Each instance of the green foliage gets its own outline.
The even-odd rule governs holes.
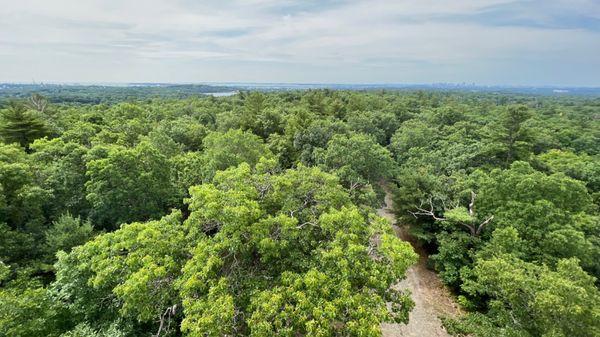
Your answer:
[[[388,150],[376,143],[371,137],[361,134],[353,134],[348,136],[342,135],[336,135],[331,138],[327,145],[327,149],[318,149],[315,154],[316,160],[319,165],[327,170],[336,174],[340,179],[343,185],[348,188],[354,201],[370,205],[375,205],[375,194],[373,190],[373,186],[378,186],[378,183],[390,177],[394,168],[393,160]]]
[[[541,165],[551,173],[557,173],[561,172],[570,177],[586,183],[587,188],[594,198],[596,204],[600,204],[600,158],[590,156],[584,153],[580,154],[576,154],[572,152],[554,149],[541,154],[537,157],[541,161]]]
[[[51,255],[52,253],[59,251],[69,251],[74,247],[83,244],[92,236],[93,228],[89,221],[83,221],[78,217],[76,218],[67,213],[59,217],[45,233],[46,237],[46,244]]]
[[[267,97],[263,94],[259,92],[252,92],[244,98],[244,107],[239,120],[239,125],[242,129],[251,131],[255,134],[260,136],[264,139],[267,139],[270,135],[283,132],[282,126],[283,122],[279,111],[267,106]]]
[[[408,152],[412,149],[419,149],[423,151],[431,145],[436,133],[434,129],[424,122],[416,120],[410,120],[401,124],[399,128],[395,132],[391,139],[390,148],[398,160],[405,160],[409,157]]]
[[[169,137],[174,141],[182,146],[185,151],[197,151],[202,149],[203,140],[208,132],[207,126],[195,120],[191,116],[187,116],[171,121],[164,121],[156,131]]]
[[[468,313],[463,319],[445,321],[450,333],[479,336],[598,336],[597,279],[600,275],[599,164],[600,124],[598,99],[570,97],[537,97],[507,94],[321,90],[242,93],[226,98],[195,96],[202,86],[169,86],[153,89],[68,87],[62,92],[40,87],[48,101],[22,86],[26,107],[14,103],[1,110],[0,181],[0,335],[15,336],[273,336],[378,336],[381,322],[406,322],[412,303],[407,295],[392,288],[415,257],[410,247],[393,236],[389,224],[373,214],[384,181],[390,182],[398,222],[411,224],[410,234],[421,241],[442,281],[451,287]],[[16,91],[8,87],[1,95]]]
[[[347,122],[352,131],[360,133],[371,135],[379,144],[384,145],[388,144],[390,139],[398,127],[399,123],[395,114],[390,112],[378,111],[354,111],[347,115]]]
[[[52,299],[47,291],[37,281],[29,281],[22,279],[18,279],[0,288],[0,335],[4,336],[27,337],[47,337],[58,336],[65,323],[68,321],[64,311]]]
[[[355,134],[348,136],[336,135],[328,142],[326,150],[321,153],[317,154],[318,160],[324,167],[336,173],[342,181],[350,186],[358,184],[375,183],[390,176],[393,168],[393,163],[389,152],[384,148],[375,143],[371,138],[366,135],[360,134]]]
[[[190,203],[191,214],[185,225],[191,228],[202,228],[204,233],[217,233],[209,236],[202,236],[185,268],[181,285],[185,318],[181,328],[191,336],[218,336],[226,334],[261,336],[268,335],[287,336],[296,332],[326,336],[363,334],[367,336],[380,336],[379,321],[406,321],[409,306],[405,296],[390,288],[401,276],[416,256],[408,245],[399,241],[385,222],[370,215],[368,219],[355,208],[349,206],[348,197],[333,177],[314,169],[300,167],[278,176],[252,174],[249,166],[243,165],[217,174],[213,185],[203,185],[192,189]],[[388,312],[385,302],[393,302],[392,311]]]
[[[583,183],[561,174],[548,175],[534,170],[527,163],[515,162],[509,170],[494,170],[481,184],[477,210],[484,214],[494,214],[495,218],[491,228],[514,227],[524,241],[523,249],[531,260],[536,260],[554,264],[561,258],[578,257],[587,269],[595,273],[599,270],[598,259],[598,252],[593,243],[596,239],[600,229],[597,218],[588,214],[593,210],[592,201]]]
[[[187,258],[189,246],[184,229],[181,224],[181,212],[175,212],[159,220],[146,223],[135,223],[124,225],[117,231],[97,236],[95,239],[82,246],[74,248],[70,254],[61,253],[56,265],[57,275],[53,290],[64,305],[69,309],[73,316],[96,325],[109,325],[124,320],[130,328],[135,327],[142,323],[153,323],[169,307],[180,302],[174,283],[181,272],[182,265]]]
[[[259,137],[249,132],[244,132],[240,130],[230,130],[224,133],[216,132],[211,133],[205,137],[204,142],[205,149],[204,154],[205,158],[205,162],[208,167],[208,179],[212,178],[215,172],[243,163],[247,163],[253,166],[257,163],[260,158],[264,156],[268,157],[272,155]]]
[[[88,180],[85,184],[87,194],[86,197],[92,206],[91,216],[94,222],[104,228],[114,228],[121,223],[160,217],[174,202],[175,191],[170,182],[171,176],[170,168],[167,158],[149,143],[143,142],[131,149],[118,146],[111,146],[105,149],[99,158],[92,159],[87,164],[87,174]]]
[[[489,178],[482,182],[481,191],[481,197],[479,201],[479,207],[484,209],[513,208],[512,202],[531,204],[541,200],[545,200],[552,203],[554,207],[573,213],[591,211],[592,201],[583,183],[561,174],[553,174],[549,175],[536,171],[528,164],[524,162],[514,162],[508,170],[495,170],[491,172]]]
[[[464,232],[441,232],[434,237],[439,247],[437,253],[431,256],[435,268],[439,273],[440,277],[445,284],[450,286],[455,289],[459,289],[462,282],[462,277],[461,272],[464,272],[464,267],[472,264],[473,260],[473,256],[480,243],[479,239],[472,236]]]
[[[0,261],[0,283],[7,279],[10,275],[10,268],[4,262]]]
[[[8,145],[0,144],[0,183],[2,195],[0,206],[0,222],[6,222],[12,229],[24,229],[27,227],[36,227],[39,223],[43,221],[43,204],[48,195],[48,191],[43,189],[36,183],[34,175],[34,169],[27,157],[25,152],[16,145]]]
[[[22,147],[28,149],[29,144],[31,143],[36,139],[43,137],[49,134],[49,131],[42,119],[37,116],[32,112],[27,110],[26,106],[20,103],[14,101],[10,103],[8,108],[3,111],[1,118],[2,123],[0,127],[0,136],[4,139],[5,143],[16,143]]]
[[[189,197],[188,189],[192,186],[197,185],[210,180],[212,173],[211,169],[206,164],[206,157],[200,152],[188,152],[170,158],[171,174],[171,182],[175,189],[176,189],[179,200]]]
[[[117,324],[110,325],[109,327],[98,330],[94,328],[88,324],[84,323],[78,325],[73,329],[60,335],[60,337],[123,337],[127,336],[126,333],[119,329]]]
[[[462,287],[465,292],[474,298],[489,298],[485,309],[486,315],[472,313],[457,320],[448,320],[446,325],[453,334],[459,335],[474,334],[478,336],[596,336],[600,328],[598,321],[600,298],[600,293],[595,285],[595,278],[585,273],[576,259],[560,259],[554,269],[523,261],[522,257],[526,256],[523,251],[522,241],[513,227],[494,230],[493,238],[477,255],[477,261],[472,271],[469,272]]]
[[[44,206],[51,193],[37,184],[34,173],[35,171],[23,149],[16,145],[8,145],[0,144],[0,248],[0,259],[8,263],[25,264],[30,262],[41,256],[43,252],[43,236],[45,217]]]
[[[598,239],[599,229],[596,181],[596,150],[587,141],[597,137],[597,123],[590,112],[596,109],[575,111],[565,106],[544,101],[544,107],[506,98],[507,104],[471,104],[460,112],[449,103],[432,109],[423,109],[402,124],[391,139],[390,148],[400,166],[395,177],[397,185],[394,194],[395,211],[400,218],[416,227],[414,231],[431,252],[433,264],[444,282],[457,292],[461,304],[472,312],[462,319],[445,321],[448,331],[458,335],[495,336],[591,336],[598,333],[596,323],[588,323],[597,317],[597,289],[594,278],[600,276]],[[479,236],[468,235],[472,228],[481,228]],[[583,281],[585,290],[576,289]],[[571,272],[564,272],[567,264]]]
[[[14,263],[25,262],[30,260],[38,255],[35,246],[35,236],[23,230],[14,230],[4,223],[0,223],[0,246],[2,249],[0,252],[0,260],[9,263]]]
[[[327,144],[335,134],[341,134],[346,132],[347,126],[339,121],[337,122],[326,119],[326,120],[317,119],[305,128],[296,132],[293,139],[293,146],[299,153],[299,161],[306,165],[315,165],[315,150],[322,148],[327,148]]]
[[[79,320],[105,326],[125,320],[130,327],[157,329],[156,320],[166,319],[173,330],[181,320],[181,329],[189,336],[219,335],[230,333],[241,335],[288,335],[292,330],[325,335],[351,335],[359,333],[369,336],[380,336],[379,325],[382,321],[407,321],[411,303],[407,296],[391,288],[417,258],[410,245],[396,238],[388,223],[372,214],[364,214],[351,204],[348,196],[335,177],[316,168],[299,167],[273,176],[274,160],[263,159],[254,171],[246,164],[217,173],[212,183],[193,187],[188,201],[191,214],[182,225],[178,211],[158,221],[128,224],[113,232],[101,235],[82,246],[74,248],[70,254],[60,253],[56,266],[57,278],[52,288],[63,305]],[[70,333],[76,336],[91,328],[79,325]],[[276,310],[283,304],[283,300],[288,311]],[[172,316],[165,317],[164,312],[175,312]],[[392,303],[391,312],[385,303]]]
[[[509,106],[499,111],[498,118],[488,126],[485,152],[489,155],[495,156],[500,162],[507,166],[515,160],[523,160],[528,158],[531,148],[532,133],[526,122],[531,118],[532,114],[526,106],[518,105],[516,106]]]
[[[53,219],[65,212],[69,212],[76,215],[87,216],[90,211],[90,206],[86,198],[85,183],[87,182],[86,171],[86,157],[88,150],[85,146],[72,142],[66,142],[60,138],[56,138],[51,140],[43,139],[37,140],[31,146],[32,152],[32,160],[35,165],[39,175],[43,181],[42,185],[44,189],[52,191],[52,197],[49,202],[50,217]]]
[[[517,331],[520,335],[531,336],[596,336],[600,331],[599,317],[600,293],[594,283],[595,279],[587,274],[580,268],[576,259],[564,259],[559,261],[555,271],[547,267],[525,262],[511,255],[500,255],[496,257],[479,261],[476,265],[473,272],[475,279],[467,282],[462,287],[469,293],[483,294],[490,297],[488,316],[495,330],[500,331],[505,327]]]

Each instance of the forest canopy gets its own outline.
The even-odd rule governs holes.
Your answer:
[[[0,117],[0,336],[28,337],[43,336],[380,336],[382,322],[407,323],[413,303],[410,294],[395,287],[418,257],[409,244],[396,236],[391,223],[375,214],[387,192],[392,196],[397,222],[410,225],[412,235],[428,253],[431,267],[455,296],[466,314],[443,322],[450,333],[465,336],[599,336],[600,327],[600,99],[591,97],[554,97],[485,93],[309,90],[274,92],[243,92],[227,97],[192,96],[94,98],[93,91],[85,93],[86,101],[76,102],[37,95],[2,102]]]

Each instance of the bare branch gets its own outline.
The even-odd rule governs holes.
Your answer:
[[[167,308],[164,313],[159,316],[160,320],[160,323],[159,328],[155,336],[155,337],[159,337],[161,333],[163,330],[165,319],[167,320],[167,329],[164,331],[168,331],[170,326],[171,316],[175,315],[177,304],[174,304],[174,305]]]
[[[351,182],[350,185],[350,191],[352,191],[360,187],[361,187],[361,183],[359,182]]]
[[[476,236],[476,231],[475,227],[469,224],[460,222],[459,224],[469,229],[469,231],[472,236]]]
[[[418,211],[416,212],[409,211],[409,213],[410,213],[416,218],[419,216],[428,216],[433,218],[434,220],[439,221],[445,221],[448,219],[438,217],[432,212],[421,208],[417,208]]]
[[[475,192],[471,191],[471,202],[469,204],[469,215],[472,217],[474,217],[474,213],[475,213],[474,207],[476,196],[477,196]]]
[[[476,236],[480,234],[480,233],[484,227],[486,225],[493,220],[494,216],[493,215],[489,217],[485,220],[485,221],[480,224],[475,233]]]
[[[420,216],[430,217],[437,221],[447,221],[446,218],[436,216],[434,209],[432,197],[430,196],[427,201],[430,209],[422,208],[424,202],[421,202],[420,206],[416,207],[416,211],[410,211],[408,212],[416,218]],[[492,215],[485,220],[476,227],[475,225],[470,223],[458,222],[458,224],[467,228],[472,236],[478,236],[487,224],[488,224],[493,220],[494,216]],[[477,195],[474,191],[471,191],[471,202],[470,200],[468,211],[471,218],[475,219],[476,217],[475,203]],[[444,207],[444,212],[446,208],[443,198],[442,203]]]
[[[305,222],[301,224],[296,227],[298,229],[300,229],[307,225],[314,226],[312,227],[317,227],[317,224],[313,222],[308,221],[306,222]]]
[[[428,216],[433,218],[434,220],[439,221],[446,221],[446,219],[444,218],[440,218],[435,215],[432,197],[429,197],[428,202],[429,206],[429,210],[423,209],[425,208],[420,207],[416,207],[417,211],[417,212],[408,211],[416,218],[420,215],[423,216]],[[422,206],[423,203],[421,203],[421,207]]]

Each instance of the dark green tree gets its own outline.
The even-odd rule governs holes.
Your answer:
[[[512,105],[500,110],[497,120],[488,125],[488,135],[486,152],[490,155],[495,155],[500,162],[507,168],[514,160],[527,160],[532,146],[530,142],[532,138],[531,130],[526,123],[532,116],[531,112],[526,106],[520,105]]]
[[[94,222],[102,228],[114,229],[121,223],[158,218],[167,211],[169,207],[175,204],[176,190],[171,181],[171,168],[166,157],[150,144],[145,141],[134,148],[125,148],[118,146],[97,149],[98,152],[104,152],[100,158],[90,160],[87,164],[87,174],[88,180],[85,184],[87,194],[86,197],[92,206],[91,216]]]
[[[41,118],[28,111],[25,105],[15,101],[11,101],[8,108],[2,112],[2,123],[0,126],[0,137],[2,137],[5,143],[16,143],[25,148],[28,149],[30,144],[36,139],[41,138],[49,134],[49,130]]]

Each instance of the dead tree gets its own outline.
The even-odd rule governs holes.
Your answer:
[[[48,100],[43,96],[39,94],[35,93],[28,98],[26,105],[31,109],[36,110],[41,113],[44,113],[45,109],[46,109],[48,104]]]
[[[436,216],[434,209],[432,197],[429,197],[428,201],[429,209],[422,208],[423,202],[420,207],[416,207],[417,211],[414,212],[410,211],[411,214],[416,218],[419,216],[427,216],[432,218],[436,221],[444,222],[449,220],[447,218],[441,217]],[[494,216],[492,215],[479,224],[469,223],[460,221],[459,224],[467,228],[472,236],[479,236],[484,227],[488,224],[493,220]],[[472,219],[476,219],[475,208],[476,193],[471,190],[471,200],[469,204],[468,213]]]

